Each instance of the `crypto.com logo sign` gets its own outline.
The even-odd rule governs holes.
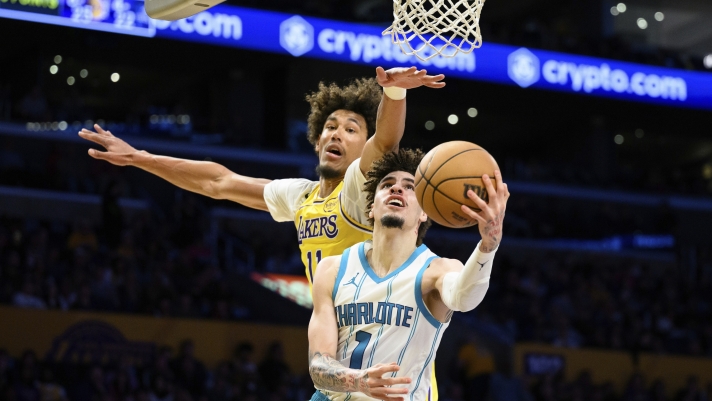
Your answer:
[[[299,16],[294,16],[280,23],[280,45],[291,54],[296,57],[298,57],[306,53],[312,49],[314,44],[314,30],[311,24]]]
[[[537,82],[540,78],[540,62],[537,56],[525,48],[521,48],[511,53],[508,57],[508,76],[521,87],[524,88],[528,87]]]

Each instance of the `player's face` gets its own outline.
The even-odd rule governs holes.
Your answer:
[[[414,226],[417,231],[418,223],[427,221],[427,216],[423,211],[417,200],[415,192],[415,183],[414,176],[407,172],[397,171],[388,174],[382,179],[377,188],[372,209],[369,214],[375,220],[376,224],[381,224],[388,227],[396,227],[395,221],[402,220],[402,229],[412,229]]]
[[[324,125],[322,133],[316,146],[316,150],[319,156],[320,165],[319,169],[323,172],[330,171],[341,176],[345,174],[347,168],[353,161],[360,157],[367,140],[367,128],[365,119],[359,114],[345,110],[337,110],[328,117]]]

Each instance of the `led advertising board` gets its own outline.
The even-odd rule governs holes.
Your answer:
[[[389,36],[382,36],[383,26],[352,23],[223,5],[219,5],[188,18],[176,21],[152,20],[145,14],[141,0],[0,0],[0,17],[12,18],[127,34],[173,39],[334,61],[384,67],[410,65],[426,68],[432,73],[443,73],[448,76],[532,88],[672,106],[712,110],[712,73],[689,71],[503,45],[485,42],[481,48],[469,54],[460,54],[451,58],[438,57],[425,61],[403,54],[398,46],[391,43]]]

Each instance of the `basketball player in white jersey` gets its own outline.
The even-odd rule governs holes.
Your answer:
[[[381,157],[384,153],[398,149],[404,130],[406,106],[406,90],[420,87],[443,88],[443,74],[432,76],[414,67],[385,69],[377,67],[376,80],[360,79],[344,87],[320,84],[319,90],[307,96],[312,109],[309,116],[307,138],[312,144],[319,159],[317,171],[320,177],[318,181],[303,179],[286,179],[270,180],[239,175],[214,162],[196,161],[157,155],[138,150],[95,124],[96,133],[85,129],[78,135],[106,148],[105,152],[89,149],[89,156],[121,166],[135,166],[164,179],[183,189],[216,199],[227,199],[258,210],[269,211],[275,222],[291,221],[295,224],[306,276],[311,284],[317,264],[322,258],[341,254],[344,249],[371,237],[371,228],[363,211],[367,203],[362,194],[362,186],[366,179],[364,175],[373,161]],[[437,386],[433,385],[433,401],[437,401]],[[378,85],[384,88],[382,94]]]
[[[498,171],[494,172],[496,180],[501,183],[496,190],[488,176],[482,177],[489,194],[489,203],[485,203],[470,190],[468,195],[482,211],[476,213],[463,205],[463,212],[477,220],[482,239],[464,266],[459,260],[439,258],[421,243],[430,222],[418,203],[414,190],[414,173],[423,156],[420,151],[402,149],[397,152],[389,153],[374,163],[367,175],[365,190],[371,206],[367,216],[374,222],[373,239],[350,247],[340,256],[332,256],[321,261],[317,270],[313,288],[314,310],[309,326],[310,374],[317,390],[311,401],[355,401],[383,399],[424,401],[429,399],[430,371],[440,341],[454,311],[468,311],[474,309],[483,299],[487,290],[494,256],[501,240],[503,219],[509,192]]]

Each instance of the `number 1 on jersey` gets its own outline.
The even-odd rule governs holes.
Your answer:
[[[313,283],[314,271],[316,267],[322,258],[322,252],[320,248],[314,252],[315,254],[313,258],[312,251],[307,251],[307,258],[309,278],[310,282]]]
[[[354,369],[362,369],[363,356],[372,336],[370,333],[363,331],[358,331],[355,338],[358,344],[354,349],[351,356],[349,368]]]

